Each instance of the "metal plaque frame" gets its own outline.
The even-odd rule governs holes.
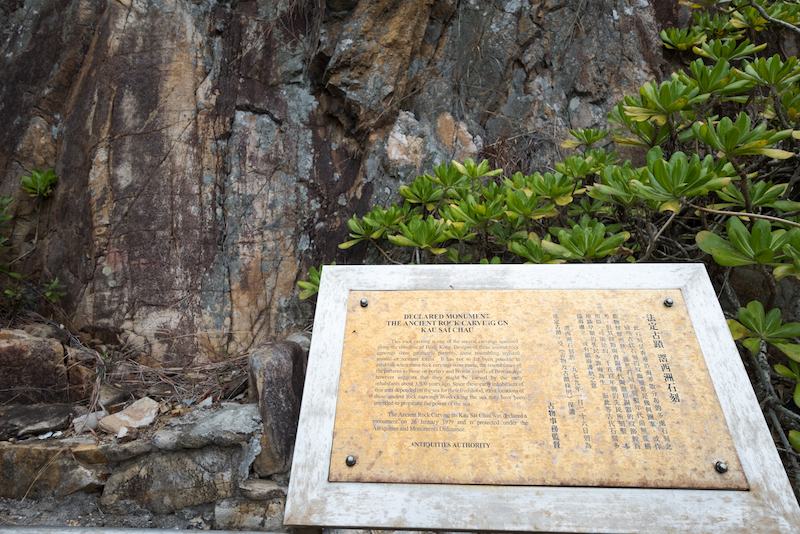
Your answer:
[[[710,533],[759,533],[792,532],[800,529],[800,510],[703,264],[588,265],[328,266],[323,270],[284,521],[286,525],[384,529],[623,533],[705,532]],[[348,303],[350,291],[475,290],[535,290],[539,289],[588,290],[608,289],[645,290],[680,290],[750,490],[674,489],[347,482],[328,482]]]

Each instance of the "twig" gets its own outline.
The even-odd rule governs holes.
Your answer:
[[[758,354],[754,355],[748,351],[755,361],[757,369],[756,373],[759,382],[765,394],[765,397],[762,403],[769,406],[777,400],[777,396],[772,385],[770,377],[770,369],[766,354],[767,348],[766,341],[761,340]],[[768,406],[766,411],[768,412],[769,417],[785,448],[789,450],[792,448],[788,441],[778,420],[774,408],[778,407]],[[800,470],[797,461],[793,456],[789,455],[789,459],[796,473],[793,488],[797,497],[800,498],[800,480],[797,475]]]
[[[773,409],[769,407],[768,412],[775,428],[783,445],[789,452],[792,448]],[[800,476],[797,475],[800,473],[800,467],[794,455],[791,454],[787,455],[792,466],[795,472],[795,476],[792,484],[796,497],[800,498]]]
[[[793,427],[797,428],[800,427],[800,415],[784,407],[777,398],[768,399],[768,404],[775,410],[783,416],[788,418]]]
[[[764,276],[766,282],[770,290],[770,292],[767,303],[767,308],[773,308],[775,299],[777,296],[777,284],[773,275],[769,272],[764,264],[759,263],[758,268],[759,272]]]
[[[762,340],[759,347],[759,352],[753,356],[757,367],[759,371],[758,376],[767,398],[772,397],[778,398],[771,383],[770,372],[769,374],[770,369],[766,354],[767,348],[766,341]]]
[[[55,461],[58,456],[68,448],[68,444],[64,444],[48,461],[48,462],[39,469],[35,477],[29,486],[22,498],[21,501],[24,501],[38,480],[48,469]]]
[[[736,309],[740,308],[741,306],[738,296],[735,293],[729,282],[730,273],[732,269],[731,267],[727,267],[725,273],[723,283],[723,290],[728,298],[732,306]]]
[[[753,0],[749,0],[749,4],[758,11],[761,16],[766,20],[775,24],[777,24],[797,33],[800,34],[800,28],[796,27],[788,22],[778,19],[776,19],[767,14],[763,7],[761,6]]]
[[[396,264],[397,265],[402,265],[401,263],[394,260],[373,240],[369,240],[386,258],[388,260],[392,263]]]
[[[677,215],[681,208],[679,206],[678,210],[674,211],[667,221],[653,238],[650,243],[644,255],[637,262],[642,262],[647,261],[650,257],[658,239],[669,225],[670,225]]]
[[[716,210],[698,206],[692,203],[688,203],[689,206],[704,212],[715,214],[728,216],[747,217],[764,219],[782,224],[786,224],[798,227],[800,227],[800,223],[795,222],[775,217],[765,215],[743,212],[736,212]]]

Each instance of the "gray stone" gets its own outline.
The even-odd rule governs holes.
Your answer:
[[[91,430],[96,430],[98,427],[98,421],[109,414],[104,411],[97,411],[99,412],[94,412],[74,418],[73,422],[73,426],[76,432],[87,432]]]
[[[68,375],[64,362],[64,348],[57,340],[34,337],[22,331],[2,329],[0,333],[0,404],[14,403],[19,404],[33,404],[41,402],[54,403],[69,401]]]
[[[304,360],[307,361],[310,348],[311,340],[311,335],[306,332],[296,332],[289,335],[285,340],[299,344],[303,350],[304,356]]]
[[[70,404],[52,404],[51,405],[11,406],[0,406],[0,441],[6,440],[12,437],[21,437],[40,434],[50,431],[64,430],[68,428],[75,410]]]
[[[264,430],[260,444],[262,450],[253,464],[255,472],[262,477],[286,472],[290,469],[304,382],[305,362],[302,349],[297,343],[283,341],[261,345],[250,352],[248,370],[250,376],[251,392],[254,388],[258,397]]]
[[[263,501],[279,498],[286,498],[287,487],[283,486],[272,480],[248,479],[239,485],[240,492],[250,500]]]
[[[183,448],[200,448],[208,445],[231,446],[249,440],[253,435],[262,432],[261,415],[257,404],[252,404],[228,404],[216,408],[196,410],[179,419],[174,419],[168,422],[167,426],[155,432],[151,441],[156,448],[164,450],[177,450]]]
[[[111,471],[97,445],[91,444],[75,444],[69,445],[50,440],[43,442],[34,440],[14,445],[0,443],[0,471],[2,478],[0,485],[0,497],[15,499],[45,497],[63,497],[75,492],[99,492]]]
[[[262,452],[261,443],[262,434],[259,434],[252,437],[247,444],[245,448],[242,462],[239,469],[239,483],[241,484],[249,478],[251,467],[260,453]]]
[[[247,530],[271,532],[289,532],[289,528],[283,525],[283,519],[285,503],[283,500],[263,501],[253,501],[237,498],[231,498],[216,503],[214,527],[219,530]]]
[[[34,324],[23,325],[22,330],[34,337],[55,339],[62,343],[66,343],[69,337],[68,332],[62,328],[51,324],[39,323],[32,323]]]
[[[115,405],[125,401],[130,398],[130,394],[126,391],[106,384],[101,384],[99,390],[99,403],[107,407]]]
[[[178,452],[155,452],[139,458],[117,469],[107,481],[101,500],[103,509],[116,514],[131,513],[142,509],[158,514],[168,514],[185,507],[222,500],[231,497],[235,488],[235,478],[241,459],[241,447],[211,447],[200,449],[186,450]]]
[[[148,439],[123,443],[116,441],[110,443],[99,445],[101,451],[110,462],[120,462],[132,459],[155,450],[155,448]]]
[[[120,412],[103,418],[98,423],[98,427],[105,432],[116,434],[124,427],[131,428],[140,428],[150,425],[154,421],[159,409],[159,403],[147,397],[143,397],[132,404]]]

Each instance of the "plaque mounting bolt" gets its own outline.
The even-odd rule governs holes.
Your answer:
[[[350,455],[349,457],[348,455],[345,461],[345,462],[348,467],[352,467],[356,464],[356,460],[355,456]]]
[[[362,298],[360,301],[360,306],[362,307],[366,307],[368,306],[368,302],[366,298]]]
[[[715,465],[715,469],[718,473],[723,474],[727,472],[728,470],[728,465],[723,461],[717,461]]]
[[[666,298],[663,303],[667,307],[671,307],[675,304],[674,303],[673,299],[669,298]]]

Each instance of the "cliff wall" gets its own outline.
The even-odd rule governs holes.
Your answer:
[[[14,198],[13,254],[44,281],[57,277],[67,286],[66,309],[75,311],[74,326],[112,343],[116,338],[158,363],[185,363],[192,359],[215,360],[310,323],[312,305],[298,301],[295,285],[313,264],[363,261],[364,250],[339,251],[349,216],[397,199],[397,189],[444,160],[487,157],[510,170],[544,169],[565,155],[558,145],[571,128],[601,127],[611,106],[649,80],[663,77],[659,29],[680,23],[677,1],[635,0],[300,0],[217,2],[207,0],[11,0],[0,5],[0,192]],[[52,196],[36,206],[18,190],[21,175],[52,167],[61,179]]]

